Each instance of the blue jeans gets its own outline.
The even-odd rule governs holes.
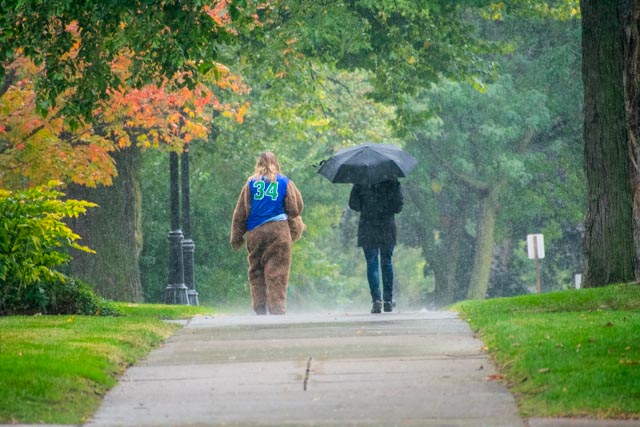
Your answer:
[[[383,292],[383,300],[390,302],[393,300],[393,269],[392,260],[394,245],[379,247],[363,247],[364,254],[367,266],[367,275],[372,301],[381,301],[380,286],[380,271],[382,272]]]

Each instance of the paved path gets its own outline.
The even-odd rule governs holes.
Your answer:
[[[474,338],[468,326],[452,312],[416,312],[350,315],[340,314],[196,317],[139,365],[129,369],[118,384],[107,396],[88,427],[125,426],[358,426],[524,427],[512,396],[500,382],[488,379],[496,373],[479,340]]]

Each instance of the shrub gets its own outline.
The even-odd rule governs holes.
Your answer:
[[[73,248],[87,252],[94,251],[77,243],[79,238],[62,220],[66,218],[75,217],[86,212],[86,208],[97,206],[90,202],[74,200],[60,200],[65,194],[54,189],[61,184],[53,180],[46,185],[15,192],[0,189],[0,314],[9,314],[41,312],[50,314],[74,312],[84,314],[94,314],[100,311],[102,302],[94,295],[89,286],[69,278],[56,269],[70,260],[68,249]]]
[[[6,294],[4,300],[5,308],[10,308],[1,314],[68,314],[113,316],[121,314],[115,305],[96,295],[90,285],[79,280],[60,275],[54,280],[48,282],[36,283],[26,288],[25,292],[18,294]]]
[[[103,298],[96,295],[90,285],[77,279],[69,278],[64,281],[55,282],[44,288],[47,296],[47,302],[41,311],[44,314],[64,314],[95,315],[112,316],[120,314],[117,308]]]

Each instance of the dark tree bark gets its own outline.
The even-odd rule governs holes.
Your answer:
[[[624,24],[624,72],[625,106],[629,148],[629,155],[631,162],[630,178],[632,194],[633,218],[633,235],[635,251],[635,280],[640,282],[640,155],[640,27],[640,0],[630,0],[628,6],[622,8],[621,20]]]
[[[67,194],[71,198],[87,200],[97,203],[100,207],[91,209],[83,216],[72,220],[71,228],[82,237],[81,243],[95,250],[97,254],[88,254],[77,251],[73,253],[74,258],[70,264],[72,276],[79,278],[91,284],[99,295],[112,300],[120,301],[141,302],[143,297],[139,266],[139,257],[142,245],[141,210],[141,193],[139,177],[140,151],[134,147],[116,152],[113,156],[117,165],[118,175],[114,180],[112,186],[93,188],[73,186],[68,189]]]
[[[581,0],[582,22],[582,43],[583,61],[585,166],[588,202],[585,224],[584,252],[586,263],[582,284],[586,287],[596,287],[618,282],[633,281],[635,260],[633,238],[632,203],[625,109],[623,77],[624,63],[622,9],[627,1]]]
[[[444,306],[455,302],[457,294],[462,292],[456,292],[458,286],[463,286],[465,282],[458,279],[457,273],[464,236],[464,231],[461,225],[456,223],[449,227],[449,232],[447,238],[447,248],[446,252],[447,256],[443,256],[442,270],[445,272],[443,273],[436,271],[436,285],[434,293],[435,299],[439,306]]]

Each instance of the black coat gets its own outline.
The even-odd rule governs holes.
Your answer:
[[[349,207],[354,210],[360,212],[357,245],[363,247],[375,247],[396,245],[396,235],[395,214],[401,212],[403,205],[403,197],[399,182],[395,180],[384,182],[370,186],[355,184],[352,189],[349,201]]]

